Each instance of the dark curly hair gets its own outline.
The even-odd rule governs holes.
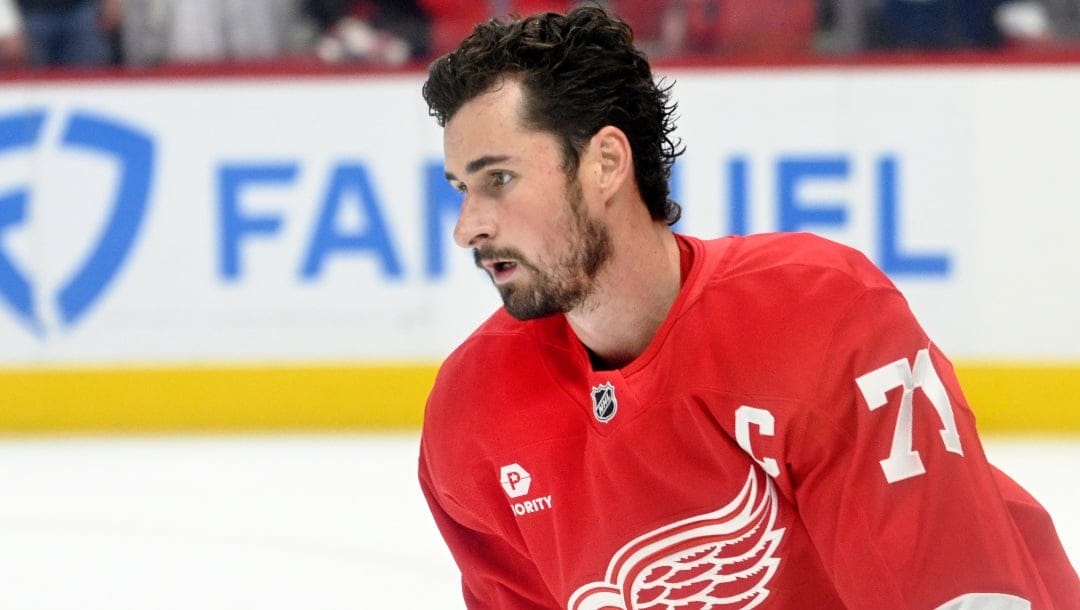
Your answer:
[[[669,198],[669,179],[673,162],[684,151],[680,142],[673,139],[675,103],[669,100],[672,85],[654,81],[647,57],[633,46],[633,33],[628,25],[598,6],[582,6],[563,15],[552,13],[535,15],[506,22],[492,20],[478,25],[457,49],[433,61],[422,93],[432,115],[443,127],[465,103],[485,93],[507,78],[519,80],[526,95],[523,119],[528,127],[554,134],[562,141],[565,168],[569,174],[578,168],[581,151],[595,133],[608,124],[623,130],[631,145],[637,186],[653,218],[675,224],[681,215],[681,207]]]

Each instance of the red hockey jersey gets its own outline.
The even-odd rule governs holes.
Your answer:
[[[462,573],[463,591],[468,608],[605,610],[728,609],[1080,609],[1080,585],[1043,508],[986,461],[975,426],[950,364],[917,323],[902,296],[881,272],[856,251],[811,235],[771,235],[703,241],[679,235],[681,249],[693,259],[676,302],[645,352],[618,370],[596,370],[563,315],[519,322],[500,309],[444,362],[427,405],[418,474],[430,509]]]

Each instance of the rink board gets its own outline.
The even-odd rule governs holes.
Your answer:
[[[421,423],[424,403],[437,371],[433,365],[229,367],[26,371],[0,371],[4,409],[0,411],[0,432],[60,433],[73,431],[96,432],[286,431],[379,430],[415,429]],[[1080,411],[1072,407],[1080,393],[1080,369],[1058,366],[960,365],[956,369],[983,431],[1028,433],[1080,432]]]
[[[441,133],[419,98],[420,73],[216,76],[149,74],[137,78],[0,79],[0,431],[416,428],[438,363],[499,305],[491,284],[449,237],[460,200],[443,178]],[[934,65],[687,68],[669,70],[687,151],[675,167],[671,189],[686,211],[677,230],[702,237],[781,230],[814,232],[860,249],[895,280],[928,333],[957,364],[964,387],[986,429],[1080,431],[1080,248],[1078,244],[1080,176],[1080,66],[1074,65]]]

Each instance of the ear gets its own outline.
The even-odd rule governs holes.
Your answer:
[[[622,130],[616,127],[609,125],[600,129],[592,138],[589,144],[595,173],[595,186],[598,190],[603,200],[608,201],[633,177],[633,161],[632,152],[628,138]]]

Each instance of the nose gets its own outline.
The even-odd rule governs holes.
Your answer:
[[[463,248],[470,248],[478,246],[483,242],[494,238],[496,230],[491,203],[485,203],[479,197],[466,196],[462,203],[458,218],[454,230],[454,239],[456,244]]]

